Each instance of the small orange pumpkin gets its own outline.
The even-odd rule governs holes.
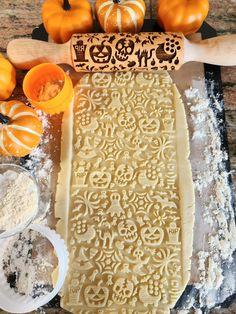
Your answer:
[[[207,0],[158,0],[157,11],[157,20],[159,24],[165,31],[170,32],[181,32],[186,35],[189,34],[194,33],[200,28],[208,13],[209,9],[209,1]]]
[[[41,135],[42,135],[43,131],[42,123],[39,119],[35,111],[31,108],[27,106],[23,103],[19,101],[11,100],[13,101],[4,102],[0,103],[0,155],[22,157],[28,154],[39,144]]]
[[[92,9],[89,0],[47,0],[42,4],[42,17],[45,28],[48,33],[53,40],[57,43],[64,43],[68,41],[74,33],[84,33],[91,32],[93,28],[93,20]]]
[[[14,66],[6,59],[0,53],[0,100],[4,100],[8,99],[11,95],[16,85],[16,72]]]
[[[95,4],[95,12],[100,26],[105,32],[109,33],[128,32],[132,33],[136,33],[140,31],[143,25],[145,15],[146,7],[144,0],[97,0]]]

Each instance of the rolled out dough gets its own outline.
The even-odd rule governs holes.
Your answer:
[[[64,116],[62,127],[61,170],[59,174],[56,198],[56,217],[60,218],[57,228],[66,241],[70,254],[69,271],[62,292],[61,306],[73,313],[169,313],[169,309],[173,307],[183,291],[189,279],[190,259],[192,252],[194,205],[194,196],[189,153],[189,139],[184,106],[176,88],[167,72],[149,73],[118,73],[86,73],[75,88],[76,94],[74,104]]]

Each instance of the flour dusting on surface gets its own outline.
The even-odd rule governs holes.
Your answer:
[[[50,275],[54,268],[53,261],[55,257],[53,255],[53,249],[50,243],[37,232],[30,230],[26,230],[18,235],[13,237],[6,249],[3,256],[4,256],[3,270],[5,275],[6,276],[11,288],[15,290],[19,294],[32,296],[33,298],[47,294],[52,290],[52,281]]]
[[[51,180],[52,170],[53,163],[48,153],[45,149],[50,143],[51,134],[50,133],[50,123],[47,115],[41,111],[37,109],[37,113],[43,125],[44,133],[40,144],[37,148],[33,150],[27,159],[24,163],[24,165],[29,171],[33,173],[39,183],[40,189],[40,212],[37,218],[41,221],[43,217],[45,218],[47,214],[50,207],[51,192],[50,188],[51,184]]]
[[[185,91],[186,106],[190,135],[191,159],[196,198],[196,210],[193,251],[191,275],[191,282],[193,288],[184,307],[186,310],[175,310],[173,313],[185,314],[190,313],[203,313],[200,308],[207,308],[209,309],[222,302],[236,291],[236,269],[233,254],[236,248],[236,233],[232,194],[229,177],[230,175],[227,169],[228,155],[226,151],[222,150],[222,137],[220,130],[222,121],[218,118],[223,109],[222,104],[215,98],[211,96],[211,104],[208,97],[203,97],[197,88],[191,88]],[[196,294],[195,289],[198,289],[198,300],[191,298],[191,294]]]
[[[36,215],[38,209],[38,205],[39,199],[37,187],[34,180],[24,172],[18,172],[13,169],[11,170],[9,169],[0,175],[0,230],[6,231],[16,227],[16,226],[23,225]]]

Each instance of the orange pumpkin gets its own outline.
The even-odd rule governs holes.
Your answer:
[[[4,102],[0,103],[0,154],[6,156],[11,156],[22,157],[28,154],[39,144],[41,136],[43,132],[42,124],[34,110],[23,103],[19,101],[11,100],[13,101]]]
[[[89,0],[47,0],[42,4],[42,17],[45,28],[48,33],[53,40],[57,43],[64,43],[68,41],[74,33],[84,33],[91,32],[93,28],[93,20],[92,9]]]
[[[208,13],[209,9],[209,4],[208,0],[158,0],[157,11],[157,20],[159,24],[165,31],[170,32],[181,32],[186,35],[196,32],[200,28]]]
[[[97,0],[95,4],[95,12],[100,26],[104,31],[109,33],[126,32],[136,33],[140,31],[143,25],[145,14],[146,8],[144,0]]]
[[[8,99],[11,95],[16,85],[16,72],[14,66],[6,59],[0,54],[0,100],[4,100]]]

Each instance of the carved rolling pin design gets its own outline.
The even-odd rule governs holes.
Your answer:
[[[124,34],[97,34],[75,35],[72,38],[72,44],[71,49],[74,68],[79,71],[112,71],[147,70],[173,70],[179,68],[183,61],[183,36],[178,34],[152,33],[143,33],[138,35]]]
[[[78,34],[73,35],[70,41],[64,44],[59,44],[50,43],[29,39],[16,39],[9,43],[7,49],[7,53],[10,60],[16,67],[23,69],[28,69],[35,65],[43,62],[64,63],[72,65],[77,72],[82,71],[86,72],[93,71],[110,72],[114,71],[175,70],[179,69],[182,64],[189,61],[196,61],[221,65],[236,65],[236,35],[228,35],[195,42],[188,41],[181,33],[159,33],[142,33],[133,35],[128,33],[124,34],[104,34],[100,33]]]

